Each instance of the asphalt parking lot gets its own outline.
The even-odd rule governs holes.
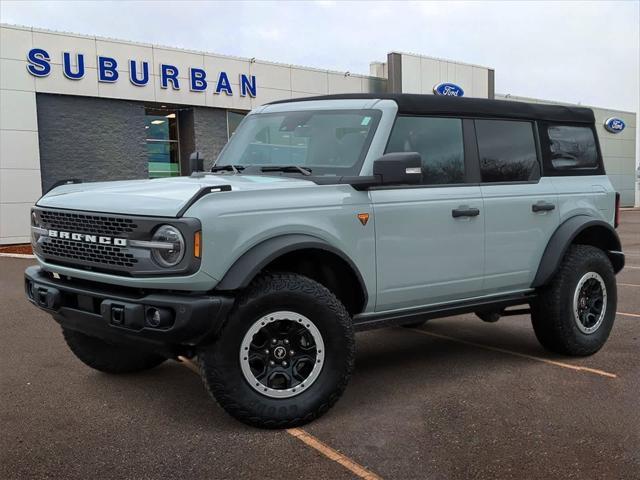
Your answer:
[[[142,374],[111,376],[92,371],[77,361],[66,347],[56,323],[23,299],[22,272],[33,260],[0,258],[0,479],[29,478],[155,478],[323,478],[446,479],[497,478],[629,479],[640,477],[640,210],[624,211],[620,230],[628,265],[618,277],[618,316],[608,344],[596,355],[582,359],[562,357],[546,353],[537,343],[527,316],[507,317],[494,324],[484,323],[469,315],[433,320],[418,330],[395,328],[358,334],[356,372],[343,398],[326,416],[298,431],[263,431],[246,427],[226,415],[206,394],[196,374],[173,360]]]

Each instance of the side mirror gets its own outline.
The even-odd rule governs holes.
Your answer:
[[[201,157],[200,152],[196,151],[190,155],[189,160],[189,169],[191,173],[195,172],[204,171],[204,159]]]
[[[407,185],[420,184],[422,181],[422,162],[421,155],[416,152],[398,152],[386,154],[374,161],[373,168],[373,174],[380,179],[380,185]]]

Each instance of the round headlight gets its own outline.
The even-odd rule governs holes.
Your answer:
[[[164,267],[173,267],[180,263],[184,256],[185,252],[185,243],[184,238],[178,229],[169,225],[163,225],[156,230],[152,238],[152,241],[171,245],[163,248],[152,248],[152,255],[155,261],[160,265]]]
[[[31,231],[31,240],[32,248],[36,246],[40,237],[40,234],[38,233],[32,228]],[[31,214],[31,226],[34,227],[38,227],[37,215],[36,214],[32,209]]]

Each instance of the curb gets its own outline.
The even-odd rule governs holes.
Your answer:
[[[36,259],[35,255],[29,254],[6,253],[0,253],[0,258],[4,257],[9,258],[34,259]]]

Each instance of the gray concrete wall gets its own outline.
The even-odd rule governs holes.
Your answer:
[[[179,144],[180,160],[180,169],[181,175],[189,175],[189,157],[195,150],[194,116],[193,108],[189,108],[187,109],[182,109],[178,111]]]
[[[36,98],[42,185],[43,191],[47,191],[55,182],[71,178],[78,178],[85,182],[143,178],[148,178],[148,170],[144,123],[144,107],[142,103],[98,98],[38,93]]]
[[[226,110],[213,108],[194,107],[194,126],[195,148],[203,156],[205,160],[204,164],[205,170],[209,169],[226,143],[227,143],[227,125]],[[188,161],[188,157],[183,159],[183,164]]]

